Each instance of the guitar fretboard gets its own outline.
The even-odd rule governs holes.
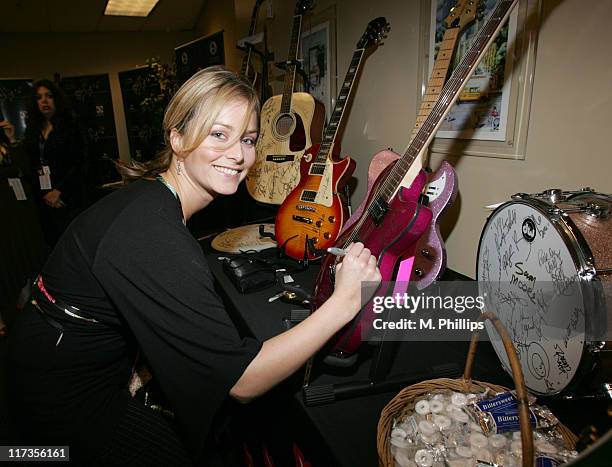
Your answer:
[[[302,14],[294,16],[291,36],[291,40],[288,54],[283,94],[281,102],[281,113],[289,113],[291,109],[291,99],[294,88],[296,71],[296,64],[298,53],[298,47],[301,28]]]
[[[422,124],[430,114],[431,110],[437,101],[444,85],[454,50],[460,30],[460,28],[447,28],[445,32],[437,55],[433,67],[431,76],[420,106],[415,125],[412,131],[412,138],[416,135]]]
[[[334,143],[342,117],[352,89],[355,78],[359,70],[361,64],[365,49],[357,49],[354,53],[350,63],[349,68],[339,94],[336,100],[336,103],[328,124],[325,129],[316,158],[316,163],[325,163],[331,148]]]

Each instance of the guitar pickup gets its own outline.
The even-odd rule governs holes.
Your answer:
[[[294,155],[267,155],[266,157],[266,161],[269,162],[277,163],[292,162],[296,159]]]
[[[371,217],[376,225],[380,225],[385,215],[389,208],[387,202],[380,197],[377,197],[374,201],[369,209]]]
[[[311,218],[306,217],[297,215],[293,215],[292,218],[296,221],[308,224],[312,224],[313,222]]]

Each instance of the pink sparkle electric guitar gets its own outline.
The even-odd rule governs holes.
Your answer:
[[[457,177],[453,167],[448,162],[443,161],[437,171],[428,175],[423,192],[428,198],[428,206],[432,213],[432,221],[417,243],[414,249],[415,256],[413,267],[412,280],[418,289],[423,289],[438,279],[445,270],[447,257],[443,239],[440,232],[439,221],[445,211],[453,204],[457,194]],[[415,126],[412,131],[411,139],[416,135],[423,121],[427,118],[438,99],[447,76],[460,33],[476,19],[478,1],[466,0],[458,0],[445,19],[446,28],[425,93],[422,99]],[[384,151],[375,155],[369,167],[368,180],[368,192],[384,168],[396,162],[401,156],[391,151]],[[348,221],[343,231],[349,230],[351,225],[362,215],[363,203]]]
[[[414,255],[417,243],[421,237],[429,228],[434,215],[426,204],[422,195],[428,177],[416,162],[420,159],[478,63],[518,0],[500,0],[494,11],[473,40],[471,45],[440,92],[439,97],[431,106],[426,117],[418,122],[418,128],[405,153],[400,157],[391,151],[382,151],[375,156],[370,168],[370,173],[378,167],[380,174],[369,187],[368,196],[358,212],[347,223],[335,246],[345,249],[352,242],[361,241],[377,258],[383,282],[393,280],[401,258]],[[355,361],[356,351],[369,334],[375,315],[371,300],[362,309],[353,321],[338,334],[332,344],[326,362],[340,366],[350,365]],[[324,259],[314,289],[312,304],[316,310],[333,292],[336,266],[340,259],[328,254]]]

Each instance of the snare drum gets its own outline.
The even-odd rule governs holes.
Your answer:
[[[542,395],[552,395],[572,392],[587,374],[592,374],[607,339],[609,310],[612,300],[610,290],[612,283],[612,197],[586,189],[569,193],[556,189],[533,195],[519,194],[497,208],[487,220],[481,236],[478,251],[477,274],[480,294],[484,299],[487,310],[497,314],[508,330],[522,365],[526,385],[532,392]],[[487,322],[487,328],[494,348],[507,372],[511,373],[510,366],[501,342]]]

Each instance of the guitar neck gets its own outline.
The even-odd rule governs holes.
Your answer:
[[[366,49],[357,49],[354,53],[349,66],[348,72],[342,85],[340,93],[337,98],[335,106],[329,121],[324,131],[321,143],[316,158],[316,163],[324,163],[326,160],[337,136],[339,126],[341,121],[354,84],[355,78],[361,67],[363,55]]]
[[[461,90],[465,85],[497,34],[519,0],[500,0],[495,9],[474,39],[470,47],[463,57],[442,89],[439,98],[430,110],[428,115],[414,137],[405,153],[397,162],[380,187],[379,195],[388,202],[397,191],[405,175],[424,148],[428,146],[448,112],[457,99]]]
[[[248,35],[250,37],[255,33],[258,13],[259,6],[261,2],[257,0],[252,11],[251,19],[250,24]],[[246,55],[243,59],[241,70],[241,76],[246,77],[248,72],[248,68],[250,64],[251,54],[251,47],[247,44],[248,51]]]
[[[284,88],[281,103],[281,113],[289,113],[291,109],[291,99],[295,84],[296,68],[296,64],[298,56],[298,47],[301,30],[302,15],[295,15],[294,17],[291,36],[291,40],[288,54],[286,72],[284,82]]]
[[[429,115],[433,107],[438,100],[446,79],[456,44],[461,28],[456,27],[454,28],[447,28],[445,32],[437,55],[432,70],[425,93],[422,99],[416,121],[415,125],[412,130],[411,139],[417,134],[423,123]]]

